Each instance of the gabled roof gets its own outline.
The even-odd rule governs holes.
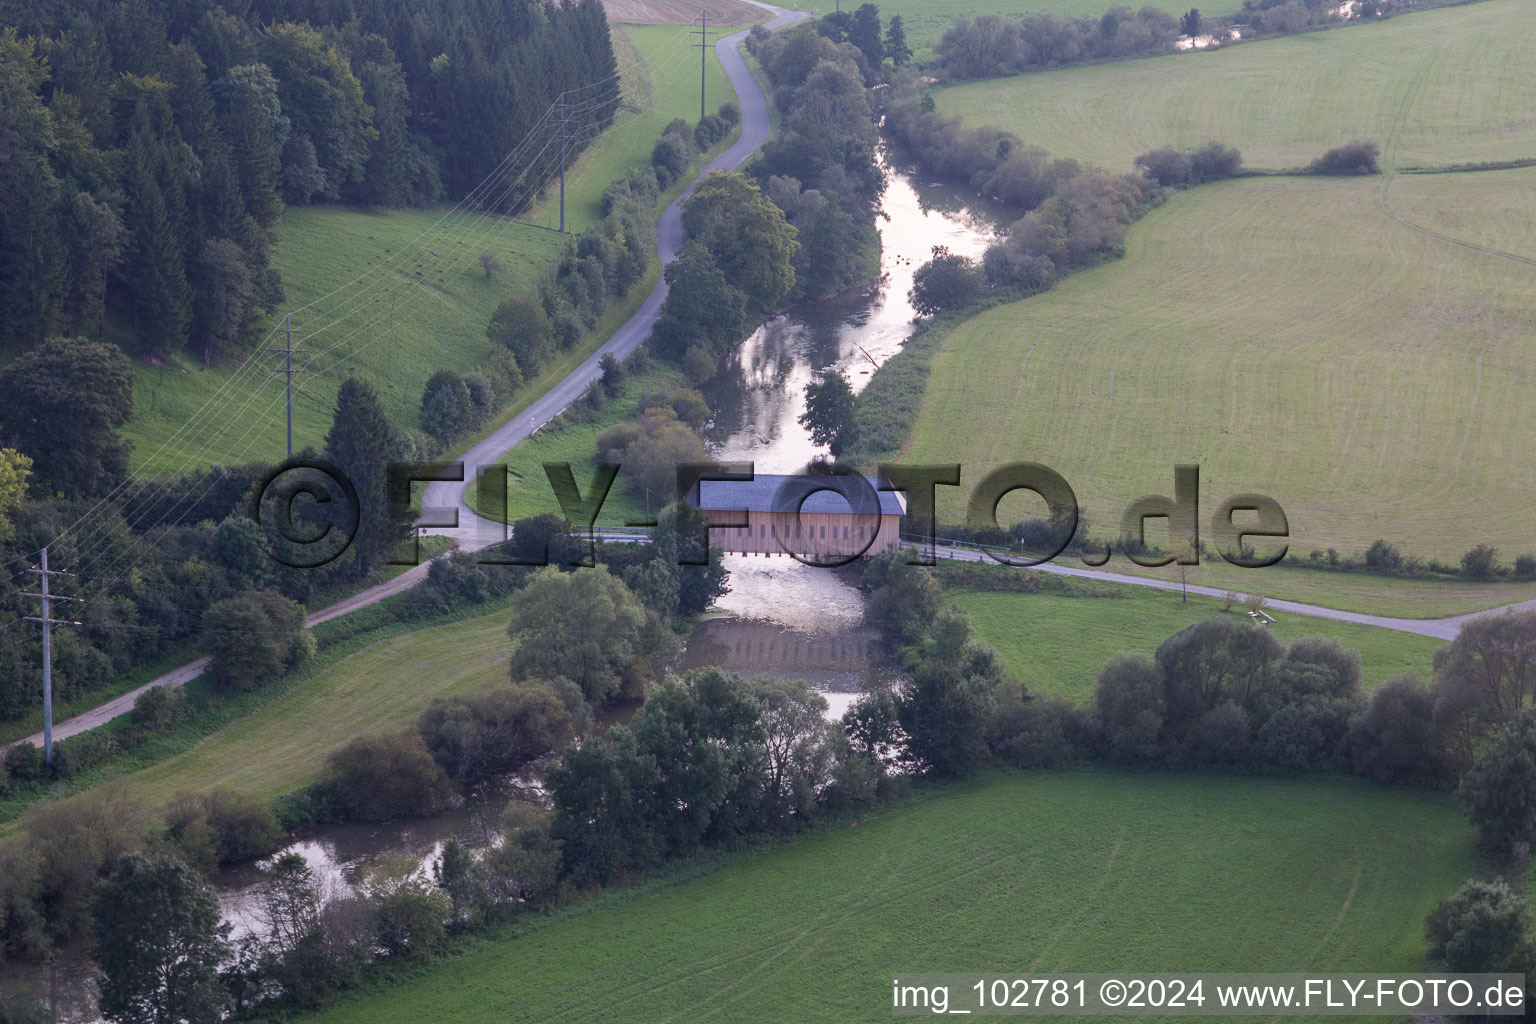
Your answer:
[[[699,482],[689,499],[700,510],[794,513],[797,505],[802,513],[826,513],[900,515],[905,513],[906,503],[902,492],[878,489],[889,482],[885,478],[872,476],[783,474],[756,474],[752,481],[728,481],[704,480]]]

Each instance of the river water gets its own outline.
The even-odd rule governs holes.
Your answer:
[[[909,172],[885,165],[886,184],[881,203],[881,279],[873,286],[837,297],[793,307],[769,319],[741,345],[735,368],[706,390],[715,418],[705,437],[717,459],[751,462],[760,473],[793,473],[824,452],[798,423],[805,387],[817,372],[830,368],[844,371],[856,392],[863,389],[875,369],[902,347],[915,314],[907,298],[915,271],[940,244],[962,255],[979,256],[993,238],[1005,211],[978,206],[953,188],[919,181]],[[711,615],[696,625],[683,650],[681,668],[717,665],[746,676],[765,675],[804,680],[828,699],[830,716],[839,717],[865,686],[879,677],[884,664],[878,636],[864,625],[856,568],[814,568],[787,557],[726,556],[731,588]],[[404,852],[430,865],[450,837],[477,848],[496,841],[501,810],[511,796],[539,800],[538,788],[526,779],[477,795],[451,814],[394,823],[323,826],[298,834],[284,851],[303,855],[328,893],[345,893],[380,852]],[[94,970],[84,946],[63,950],[51,965],[6,964],[0,971],[0,999],[27,994],[53,1007],[57,1022],[96,1023]],[[257,899],[269,861],[224,872],[215,882],[225,918],[237,938],[262,928]]]
[[[884,164],[886,183],[881,202],[881,279],[873,286],[830,299],[798,305],[765,321],[740,347],[735,368],[705,390],[716,416],[705,438],[720,461],[751,461],[758,473],[792,473],[825,452],[799,423],[806,385],[824,369],[843,371],[856,393],[864,388],[874,371],[901,348],[912,328],[914,311],[908,298],[916,269],[941,245],[958,254],[978,257],[993,240],[1005,211],[981,206],[951,187],[921,182],[911,173]],[[747,676],[764,674],[804,680],[828,699],[830,715],[839,716],[882,670],[878,637],[864,625],[856,568],[830,569],[807,566],[786,556],[725,556],[732,591],[717,604],[724,615],[697,624],[684,647],[683,668],[715,664]]]

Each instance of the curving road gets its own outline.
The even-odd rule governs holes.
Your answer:
[[[489,466],[578,399],[600,375],[599,362],[605,354],[623,360],[650,335],[668,290],[664,276],[647,296],[640,309],[589,358],[520,414],[460,456],[471,479],[477,466]],[[737,94],[742,116],[740,135],[734,143],[702,169],[701,176],[715,170],[733,170],[746,161],[767,139],[771,128],[767,100],[737,49],[747,30],[718,39],[714,50]],[[506,539],[506,527],[476,515],[464,502],[466,483],[428,483],[423,494],[423,519],[457,511],[456,527],[427,527],[426,533],[451,537],[460,549],[475,550]],[[74,736],[128,713],[142,693],[160,686],[180,686],[200,676],[209,662],[206,656],[182,666],[89,711],[55,724],[53,732],[55,742]],[[411,587],[427,575],[426,563],[307,616],[309,627],[382,601]],[[692,186],[662,212],[657,229],[657,248],[662,264],[672,261],[682,243],[681,206]],[[808,13],[784,10],[758,0],[744,0],[774,16],[762,25],[773,30],[809,17]],[[16,742],[42,746],[41,732]]]
[[[607,354],[621,360],[633,352],[650,334],[669,290],[664,275],[646,298],[638,311],[580,366],[522,412],[461,455],[467,482],[427,483],[422,498],[423,521],[432,522],[455,519],[455,526],[426,526],[426,533],[453,537],[464,550],[475,550],[507,539],[505,525],[478,516],[465,502],[465,493],[478,468],[492,466],[518,444],[581,397],[600,376],[599,362]],[[767,140],[771,128],[768,101],[737,49],[748,30],[723,37],[715,43],[715,53],[737,93],[742,116],[739,138],[703,168],[700,177],[714,170],[735,170]],[[657,229],[657,250],[663,265],[673,260],[683,241],[680,208],[692,189],[692,185],[662,212]],[[771,31],[810,17],[808,13],[784,10],[758,0],[746,0],[774,16],[762,25]]]
[[[632,317],[575,370],[517,416],[460,456],[471,479],[477,467],[494,465],[514,447],[578,399],[600,375],[599,362],[605,354],[623,360],[649,336],[668,291],[664,276]],[[771,129],[767,100],[737,49],[746,30],[718,39],[714,51],[738,95],[742,116],[740,136],[727,150],[704,167],[702,173],[739,168],[766,140]],[[459,549],[474,550],[505,540],[506,526],[478,516],[464,501],[467,482],[429,483],[423,493],[423,521],[456,514],[456,526],[426,526],[425,533],[453,537]],[[1536,609],[1536,599],[1482,612],[1431,620],[1418,620],[1361,614],[1283,600],[1269,600],[1265,607],[1275,611],[1371,626],[1450,640],[1469,618],[1506,611]],[[184,684],[201,675],[209,660],[202,657],[98,707],[55,725],[54,740],[66,739],[130,712],[140,694],[159,686]],[[310,627],[398,594],[427,576],[427,562],[308,616]],[[1052,564],[1033,569],[1091,580],[1166,590],[1180,590],[1180,584],[1158,579]],[[681,206],[691,186],[659,218],[656,245],[662,264],[672,261],[682,243]],[[774,30],[811,16],[805,12],[787,11],[756,0],[744,0],[774,15],[764,26]],[[939,557],[980,561],[986,557],[974,550],[940,547]],[[1191,585],[1189,591],[1221,599],[1225,592],[1216,588]],[[16,742],[42,745],[40,733]]]

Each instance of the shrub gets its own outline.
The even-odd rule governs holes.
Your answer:
[[[1529,554],[1524,554],[1517,557],[1514,564],[1514,574],[1516,579],[1523,581],[1536,580],[1536,556]]]
[[[1206,183],[1233,177],[1240,173],[1242,166],[1242,155],[1236,148],[1224,146],[1214,141],[1190,153],[1192,182],[1196,184]]]
[[[1181,188],[1190,183],[1192,175],[1191,157],[1186,153],[1169,147],[1162,147],[1137,156],[1134,161],[1134,165],[1141,168],[1151,180],[1164,187]]]
[[[726,101],[718,108],[716,116],[730,127],[734,127],[741,119],[740,107],[734,102]]]
[[[147,822],[143,809],[117,786],[94,787],[66,801],[53,801],[33,806],[20,820],[26,844],[35,857],[36,875],[32,890],[32,904],[45,914],[47,933],[56,940],[65,940],[83,933],[89,922],[89,908],[93,884],[122,856],[143,849]]]
[[[435,700],[418,719],[417,727],[429,751],[446,773],[463,783],[472,783],[494,776],[514,772],[544,754],[562,748],[575,736],[571,716],[558,696],[545,685],[534,683],[519,686],[503,685],[475,694]]]
[[[937,246],[933,250],[932,259],[917,269],[909,298],[920,315],[931,316],[944,311],[962,308],[980,296],[985,281],[981,267],[972,259],[949,252],[945,247]]]
[[[272,591],[254,589],[213,604],[204,614],[202,624],[202,647],[211,657],[209,675],[220,685],[233,690],[251,690],[285,673],[313,653],[314,641],[305,626],[305,614],[302,606]]]
[[[1484,581],[1492,579],[1496,574],[1497,549],[1485,543],[1479,543],[1463,555],[1461,561],[1461,573],[1471,580]]]
[[[1100,673],[1094,690],[1094,711],[1111,760],[1128,762],[1154,760],[1163,753],[1160,741],[1165,709],[1162,678],[1154,662],[1142,654],[1121,654],[1112,658]]]
[[[651,157],[651,166],[660,185],[665,188],[680,178],[693,158],[688,146],[676,136],[669,134],[664,136],[655,144]]]
[[[1215,706],[1201,718],[1196,736],[1198,757],[1203,761],[1212,764],[1236,764],[1247,758],[1249,750],[1249,716],[1245,710],[1232,701],[1225,701]]]
[[[530,906],[540,906],[551,902],[558,891],[562,864],[561,844],[550,836],[551,814],[523,801],[515,800],[508,804],[503,813],[504,842],[488,854],[486,864],[494,892],[502,898],[515,900]]]
[[[1449,970],[1460,973],[1501,972],[1523,973],[1529,971],[1532,960],[1528,918],[1522,902],[1502,878],[1491,881],[1471,880],[1439,905],[1425,920],[1425,934],[1432,955],[1445,963]]]
[[[270,804],[240,792],[218,788],[203,794],[180,794],[171,801],[166,814],[166,834],[193,863],[206,868],[210,863],[222,867],[255,859],[270,853],[280,845],[283,834]]]
[[[1016,767],[1028,769],[1063,767],[1079,759],[1083,752],[1073,738],[1085,734],[1081,710],[1067,701],[1052,697],[1030,696],[1019,691],[998,702],[997,716],[993,724],[992,748],[995,756]]]
[[[1366,553],[1365,558],[1366,566],[1374,571],[1386,573],[1395,573],[1401,570],[1403,562],[1401,554],[1396,546],[1382,539],[1378,539],[1371,544]]]
[[[420,406],[420,424],[423,430],[445,445],[461,434],[473,429],[480,422],[480,414],[470,389],[464,378],[452,370],[443,369],[436,372],[424,385]]]
[[[428,815],[442,810],[453,796],[452,783],[431,756],[419,732],[411,727],[402,730],[361,737],[329,755],[324,785],[331,792],[333,809],[344,818],[364,820],[385,820],[405,816]]]
[[[617,398],[623,396],[627,383],[627,372],[623,365],[611,354],[605,354],[600,361],[601,373],[600,383],[606,397]]]
[[[716,360],[705,348],[699,345],[693,345],[688,348],[683,357],[682,364],[683,371],[690,380],[701,383],[710,380],[716,373]]]
[[[495,412],[497,407],[497,394],[493,385],[486,375],[476,372],[464,375],[463,380],[468,391],[479,422],[483,422],[485,418]]]
[[[13,746],[6,752],[4,760],[5,771],[10,778],[20,782],[35,781],[42,777],[44,767],[42,749],[29,743],[20,743]]]
[[[695,389],[681,388],[671,392],[667,399],[667,403],[680,420],[695,430],[702,429],[714,414],[701,393]]]
[[[732,128],[716,115],[706,115],[697,125],[694,130],[695,143],[699,150],[707,150],[727,135]]]
[[[1319,175],[1368,175],[1379,173],[1378,158],[1382,150],[1376,142],[1362,140],[1352,142],[1330,150],[1306,167],[1307,173]]]
[[[488,340],[507,349],[513,356],[522,376],[529,377],[535,376],[552,353],[552,340],[553,330],[549,315],[539,301],[526,295],[503,300],[493,314],[487,328]]]
[[[131,715],[133,722],[140,727],[151,732],[163,731],[171,726],[184,714],[186,705],[185,696],[180,688],[171,686],[157,686],[143,692],[136,700]]]
[[[418,863],[407,855],[391,852],[380,857],[372,864],[362,880],[361,888],[372,909],[376,940],[387,956],[422,960],[432,958],[440,949],[445,936],[445,922],[451,909],[448,896],[420,873]]]
[[[1353,772],[1383,782],[1430,781],[1443,775],[1445,765],[1434,723],[1435,696],[1416,676],[1404,675],[1387,680],[1371,697],[1370,701],[1350,722],[1349,741]]]

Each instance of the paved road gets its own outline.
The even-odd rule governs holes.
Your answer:
[[[1514,611],[1536,610],[1536,599],[1484,611],[1437,619],[1409,619],[1343,611],[1305,603],[1276,599],[1266,599],[1265,610],[1364,625],[1449,640],[1453,639],[1466,621],[1479,616]],[[1177,592],[1183,588],[1179,582],[1050,563],[1026,569],[1084,579]],[[939,546],[936,550],[938,558],[971,561],[993,561],[977,550]],[[1191,584],[1186,588],[1190,593],[1222,599],[1228,591],[1218,588]]]
[[[599,362],[607,353],[621,359],[633,352],[649,335],[668,291],[664,277],[646,298],[640,309],[586,361],[518,416],[475,445],[461,457],[471,477],[475,467],[495,464],[505,453],[582,396],[600,375]],[[771,125],[766,98],[736,48],[747,32],[743,31],[719,39],[714,49],[738,96],[742,114],[741,131],[736,141],[701,172],[736,169],[767,140]],[[473,551],[505,539],[505,526],[477,516],[464,502],[465,483],[432,483],[423,490],[423,514],[457,509],[457,528],[427,528],[427,533],[452,537],[460,548]],[[141,694],[158,686],[181,686],[201,675],[208,663],[206,656],[181,667],[96,708],[56,724],[53,739],[61,740],[99,726],[130,711]],[[425,564],[309,615],[306,624],[310,627],[394,596],[425,578],[429,566]],[[691,188],[665,209],[657,225],[657,247],[662,264],[672,261],[682,243],[681,204]],[[763,25],[772,30],[811,16],[803,12],[786,11],[755,0],[745,0],[775,16]],[[41,732],[20,741],[42,746]]]
[[[526,410],[469,449],[461,457],[471,477],[475,468],[492,464],[583,395],[600,374],[599,363],[604,354],[621,359],[633,352],[650,334],[668,290],[663,277],[630,320],[582,364]],[[715,52],[738,95],[742,112],[742,130],[736,142],[704,168],[704,172],[736,169],[766,141],[770,128],[767,100],[736,48],[746,32],[739,32],[716,41]],[[423,494],[424,515],[457,511],[456,527],[428,527],[426,533],[452,537],[460,549],[476,550],[505,539],[506,527],[478,516],[463,502],[467,483],[428,483]],[[1536,609],[1536,599],[1484,612],[1433,620],[1416,620],[1361,614],[1282,600],[1268,600],[1269,610],[1372,626],[1451,640],[1465,621],[1478,615],[1503,611]],[[208,664],[205,656],[94,709],[55,725],[54,738],[59,741],[100,725],[130,711],[141,693],[159,686],[182,685],[200,675]],[[427,563],[308,616],[309,627],[375,603],[411,587],[427,575]],[[1179,584],[1158,579],[1052,564],[1035,569],[1080,578],[1165,590],[1179,590]],[[659,218],[656,246],[663,263],[670,262],[682,244],[681,206],[687,190]],[[774,30],[810,16],[804,12],[786,11],[755,0],[746,0],[774,15],[764,26]],[[968,549],[940,548],[940,557],[979,561],[986,556]],[[1190,592],[1220,598],[1224,590],[1190,585]],[[17,742],[43,743],[40,733]]]
[[[210,658],[203,656],[97,707],[56,724],[53,731],[54,741],[60,741],[104,724],[132,710],[139,696],[148,690],[163,686],[181,686],[200,676],[208,665]],[[431,563],[424,563],[409,569],[395,577],[307,615],[305,624],[310,628],[340,616],[377,603],[409,588],[424,579]],[[43,737],[40,732],[17,742],[42,747]],[[4,749],[14,744],[0,744],[0,750]]]
[[[621,360],[634,351],[651,333],[669,289],[663,276],[633,316],[615,334],[575,370],[520,414],[465,452],[461,458],[470,479],[479,467],[493,466],[506,453],[576,401],[601,374],[599,364],[603,356],[610,354]],[[746,31],[723,37],[715,43],[715,53],[737,93],[742,114],[741,131],[736,141],[703,169],[702,173],[739,168],[767,139],[770,131],[769,103],[737,49]],[[423,490],[423,518],[441,521],[457,513],[456,527],[428,527],[426,533],[453,537],[465,550],[476,550],[506,539],[506,527],[478,516],[464,501],[467,482],[429,483]],[[681,206],[692,187],[664,210],[657,228],[657,247],[662,264],[672,261],[682,243]],[[775,16],[762,24],[771,31],[811,16],[804,12],[788,11],[754,0],[747,1]]]

